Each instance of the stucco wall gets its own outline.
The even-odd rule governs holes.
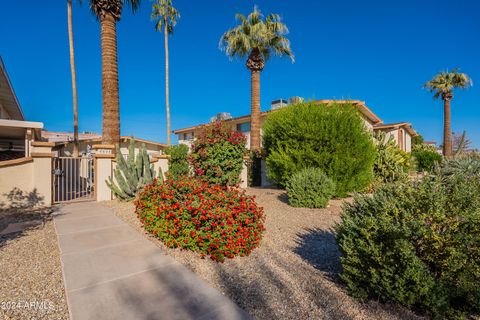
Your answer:
[[[49,205],[51,200],[48,196],[50,195],[49,193],[45,194],[42,186],[40,191],[34,184],[34,159],[30,158],[23,158],[15,160],[2,162],[0,168],[0,208],[5,209],[5,208],[16,207],[25,208],[45,205]],[[50,188],[51,184],[47,181],[46,186]],[[46,174],[51,174],[49,170]]]

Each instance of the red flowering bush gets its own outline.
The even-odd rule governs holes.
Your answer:
[[[263,224],[265,219],[263,208],[257,206],[254,197],[246,195],[244,191],[233,188],[210,184],[193,177],[186,177],[181,180],[168,180],[163,184],[153,184],[146,187],[135,202],[137,216],[141,221],[147,231],[161,239],[167,247],[174,248],[178,247],[201,253],[202,257],[209,256],[213,261],[223,262],[225,258],[233,258],[238,255],[243,256],[249,255],[253,249],[259,246],[264,228]]]
[[[206,126],[192,146],[192,151],[190,157],[190,162],[193,168],[194,174],[202,180],[213,184],[226,185],[237,185],[240,181],[240,175],[243,163],[243,158],[246,152],[246,137],[240,132],[234,131],[228,125],[221,122],[216,123]]]

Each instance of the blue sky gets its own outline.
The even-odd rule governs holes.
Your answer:
[[[218,112],[226,111],[236,115],[248,114],[250,105],[250,77],[243,60],[230,61],[218,48],[218,41],[224,31],[235,25],[234,13],[249,13],[256,3],[265,14],[279,12],[290,29],[290,38],[296,58],[294,65],[287,59],[273,58],[268,62],[261,79],[261,101],[263,110],[268,110],[270,101],[281,97],[300,96],[317,99],[346,98],[362,100],[386,122],[409,121],[428,140],[442,141],[442,103],[434,99],[421,85],[440,70],[459,67],[475,80],[480,81],[480,3],[475,0],[407,0],[403,1],[313,0],[221,0],[199,1],[173,0],[182,15],[170,43],[172,129],[179,128],[205,122]],[[72,109],[67,28],[66,1],[42,1],[27,0],[4,3],[0,12],[0,51],[28,121],[43,121],[48,130],[72,130]],[[132,135],[166,142],[164,94],[164,51],[162,34],[156,33],[150,20],[151,2],[145,0],[135,16],[126,7],[122,20],[118,25],[118,42],[121,118],[122,135]],[[80,130],[101,132],[101,55],[98,23],[85,5],[74,5],[74,27],[78,85]],[[468,90],[456,92],[452,105],[452,131],[466,130],[476,147],[480,147],[480,87],[475,85]]]

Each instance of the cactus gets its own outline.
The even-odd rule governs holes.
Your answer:
[[[129,155],[126,161],[120,151],[119,145],[117,143],[116,152],[116,158],[117,166],[114,170],[113,174],[115,181],[110,177],[106,181],[107,185],[112,191],[116,197],[122,200],[127,201],[131,200],[137,196],[138,192],[142,190],[145,186],[154,182],[156,175],[153,165],[150,164],[150,160],[144,143],[136,157],[135,156],[135,141],[131,138],[129,148]],[[160,169],[159,176],[162,176]],[[162,182],[163,178],[158,180]]]

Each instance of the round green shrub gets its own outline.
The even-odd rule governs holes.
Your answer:
[[[264,147],[267,155],[266,162],[268,177],[284,188],[289,177],[306,167],[315,167],[320,169],[336,183],[336,196],[343,196],[352,191],[360,191],[369,185],[373,177],[373,164],[375,157],[375,149],[371,134],[367,129],[357,109],[351,103],[344,103],[318,104],[311,102],[286,107],[270,114],[263,126]]]
[[[288,180],[286,188],[288,197],[289,204],[294,207],[319,208],[325,208],[328,204],[329,201],[335,192],[335,183],[330,179],[318,168],[306,168],[296,173]]]
[[[194,177],[183,177],[182,179],[168,180],[161,184],[155,183],[146,187],[135,202],[136,212],[146,231],[159,238],[167,247],[174,248],[178,247],[200,253],[202,257],[209,256],[213,261],[222,262],[227,258],[249,255],[253,249],[259,246],[264,229],[265,216],[262,208],[257,205],[253,197],[236,188],[213,185]]]
[[[170,155],[169,162],[168,174],[170,175],[170,178],[177,179],[184,176],[189,175],[189,171],[190,171],[189,167],[188,154],[189,149],[187,145],[179,144],[180,145],[170,146],[164,150],[167,155]]]
[[[464,318],[480,312],[480,232],[480,175],[448,174],[450,175],[428,176],[420,181],[387,185],[380,189],[372,196],[362,195],[356,196],[353,204],[346,204],[342,217],[342,221],[337,228],[337,241],[343,255],[341,259],[343,271],[341,276],[351,294],[361,299],[372,298],[388,301],[394,301],[406,306],[423,311],[437,319],[450,318]]]
[[[234,186],[240,182],[240,175],[244,161],[244,156],[246,153],[246,137],[240,132],[234,131],[227,125],[221,122],[216,122],[205,127],[192,146],[192,151],[190,155],[190,162],[193,168],[193,174],[201,180],[214,184]]]
[[[430,172],[433,170],[436,163],[440,163],[442,161],[443,157],[435,151],[425,150],[416,150],[412,152],[413,157],[415,158],[416,166],[417,171],[425,171]]]

